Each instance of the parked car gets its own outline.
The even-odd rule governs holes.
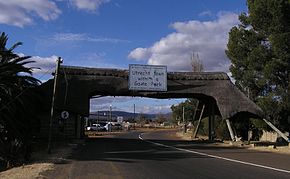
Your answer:
[[[105,129],[105,127],[103,125],[99,124],[92,124],[92,126],[88,126],[86,129],[88,130],[86,131],[104,131]]]
[[[113,130],[122,130],[122,125],[117,123],[118,124],[114,124],[112,127]]]

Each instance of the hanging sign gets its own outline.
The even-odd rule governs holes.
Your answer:
[[[130,64],[129,67],[129,90],[150,91],[167,91],[167,66],[144,65]]]

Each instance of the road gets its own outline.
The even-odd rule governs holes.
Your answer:
[[[114,137],[87,139],[84,144],[77,147],[69,158],[64,162],[56,165],[55,170],[48,171],[42,175],[48,178],[97,178],[104,179],[109,178],[126,179],[159,178],[157,179],[167,178],[174,178],[178,179],[189,178],[280,178],[290,178],[290,156],[287,155],[236,148],[223,146],[212,143],[199,143],[168,138],[169,131],[139,132],[135,131]]]

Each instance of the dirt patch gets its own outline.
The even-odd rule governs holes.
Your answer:
[[[273,152],[277,153],[286,154],[290,155],[290,146],[282,146],[276,147],[272,146],[264,147],[260,146],[258,147],[249,147],[249,149],[254,150],[265,151],[269,152]]]
[[[197,138],[193,138],[192,136],[192,134],[193,136],[192,131],[187,132],[187,133],[182,132],[178,131],[180,132],[176,132],[176,136],[181,139],[183,140],[194,141],[196,140],[201,141],[206,140],[209,138],[206,136],[198,136]]]
[[[110,132],[103,132],[89,131],[90,132],[86,132],[85,135],[89,138],[98,138],[107,137],[111,137],[117,135],[125,133],[123,132],[125,131]]]
[[[238,142],[235,144],[230,141],[225,141],[221,143],[217,143],[220,145],[231,147],[232,146],[243,147],[251,150],[255,150],[271,152],[275,153],[288,154],[290,155],[290,145],[288,146],[277,146],[277,147],[273,145],[267,146],[260,146],[248,145],[244,145],[243,142]],[[190,133],[176,132],[176,136],[181,139],[184,140],[191,141],[198,140],[203,141],[207,140],[207,137],[205,136],[200,137],[196,139],[192,139],[192,134]]]
[[[51,154],[48,154],[46,150],[45,149],[35,152],[32,154],[32,158],[30,163],[19,167],[15,167],[0,173],[0,178],[3,179],[19,179],[19,178],[23,179],[40,178],[45,178],[40,174],[42,173],[49,170],[53,170],[54,168],[54,164],[67,162],[67,157],[71,154],[72,150],[81,142],[77,142],[73,143],[68,143],[66,144],[62,143],[54,144],[54,146],[52,149]]]
[[[16,167],[0,173],[0,178],[5,179],[17,179],[21,178],[23,179],[40,178],[44,178],[41,174],[42,172],[50,170],[54,170],[53,169],[54,164],[50,163],[35,163],[37,164],[33,164],[25,165],[20,167]]]

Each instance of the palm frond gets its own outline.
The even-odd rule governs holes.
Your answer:
[[[20,141],[24,145],[28,141],[31,130],[31,120],[30,118],[32,109],[28,109],[33,106],[33,101],[35,101],[29,91],[34,88],[32,87],[38,86],[41,82],[37,79],[32,76],[33,68],[31,67],[27,67],[27,65],[35,61],[30,60],[31,56],[20,56],[14,52],[15,48],[23,44],[21,42],[17,42],[9,48],[6,47],[8,39],[8,36],[4,32],[0,34],[0,122],[1,126],[4,126],[7,132],[7,136],[9,136],[9,140],[7,143],[6,158],[7,161],[13,159],[14,153],[9,150],[12,140],[16,140]],[[3,148],[2,144],[4,142],[0,136],[0,152],[2,157]]]

